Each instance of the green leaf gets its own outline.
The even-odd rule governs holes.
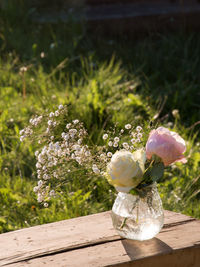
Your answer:
[[[138,195],[138,191],[135,189],[131,189],[129,192],[129,194],[136,195]]]
[[[155,182],[159,180],[163,175],[164,171],[164,164],[161,162],[156,164],[151,168],[150,173],[150,177],[152,178],[153,182]]]

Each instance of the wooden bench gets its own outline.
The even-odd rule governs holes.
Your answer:
[[[117,235],[113,228],[110,216],[110,212],[106,212],[43,225],[6,233],[0,235],[0,266],[20,267],[27,266],[31,267],[50,266],[79,266],[83,267],[98,266],[114,266],[161,267],[200,267],[200,221],[184,215],[168,211],[165,211],[165,223],[163,229],[156,237],[151,240],[141,242],[124,239]]]
[[[136,33],[140,35],[152,32],[175,30],[179,29],[183,30],[190,29],[199,31],[200,25],[199,14],[200,16],[200,4],[199,0],[84,0],[78,0],[74,1],[71,1],[72,7],[69,13],[69,5],[59,10],[57,10],[50,5],[48,9],[40,11],[33,15],[32,20],[37,23],[56,23],[61,22],[65,23],[69,21],[72,15],[74,21],[81,22],[87,22],[87,29],[92,30],[96,35],[100,32],[112,34],[120,34],[124,32]],[[75,10],[73,6],[79,3],[84,8]]]

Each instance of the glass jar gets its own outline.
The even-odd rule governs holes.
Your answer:
[[[138,195],[134,195],[126,193],[119,192],[113,206],[111,214],[113,225],[119,235],[128,239],[137,240],[141,241],[146,240],[153,238],[157,234],[158,234],[162,227],[164,222],[164,215],[161,201],[155,182],[154,184],[147,186],[140,190],[140,192]]]

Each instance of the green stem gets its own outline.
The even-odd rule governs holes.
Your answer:
[[[137,213],[136,222],[138,225],[139,219],[139,200],[138,198],[137,205]]]
[[[132,210],[131,208],[131,213],[133,211],[137,204],[137,212],[136,223],[138,223],[139,219],[139,202],[140,198],[139,195],[136,201],[136,205],[133,205]],[[125,225],[128,218],[126,218],[128,217],[124,218],[119,229],[121,230],[121,228],[122,230]]]

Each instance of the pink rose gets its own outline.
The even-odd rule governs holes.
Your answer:
[[[148,140],[146,144],[146,155],[148,159],[151,159],[152,155],[156,155],[160,157],[162,160],[165,166],[169,165],[174,162],[179,162],[186,163],[187,161],[183,154],[186,150],[186,146],[185,142],[178,134],[163,127],[160,127],[155,130],[151,130]]]

